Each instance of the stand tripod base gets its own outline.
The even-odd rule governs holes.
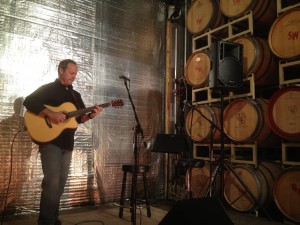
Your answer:
[[[273,194],[269,189],[269,185],[265,175],[260,170],[249,165],[239,164],[234,166],[234,171],[241,176],[250,190],[251,190],[257,201],[264,205],[270,199]],[[231,171],[227,171],[224,176],[225,183],[224,184],[224,196],[227,201],[231,206],[233,208],[239,211],[245,212],[249,211],[253,211],[258,209],[255,203],[248,194],[246,189],[241,185],[239,181]]]
[[[212,171],[211,182],[214,182],[216,174],[218,173],[219,169],[227,169],[226,173],[224,177],[225,177],[226,182],[222,188],[222,193],[226,195],[224,196],[233,208],[235,208],[234,205],[237,205],[237,201],[241,203],[239,205],[245,210],[238,210],[241,211],[249,211],[254,208],[261,209],[263,213],[267,216],[270,221],[273,220],[269,214],[262,205],[261,202],[262,199],[258,199],[258,196],[255,196],[252,191],[254,189],[253,187],[249,188],[249,185],[246,184],[245,181],[240,178],[240,172],[232,167],[228,162],[224,160],[222,165],[222,160],[213,172]],[[208,196],[209,190],[211,187],[207,190],[206,196]],[[242,168],[245,168],[244,164],[239,166]],[[249,182],[254,184],[255,177],[253,177],[253,182]],[[256,192],[258,193],[259,187]],[[221,201],[224,201],[223,197]],[[230,184],[229,186],[226,184]]]

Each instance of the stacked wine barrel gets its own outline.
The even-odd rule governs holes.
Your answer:
[[[186,132],[196,144],[203,143],[210,144],[211,139],[215,144],[219,142],[221,134],[206,118],[210,119],[216,126],[220,126],[220,116],[223,112],[223,124],[224,132],[230,143],[242,145],[254,144],[260,148],[266,146],[281,147],[283,143],[295,144],[296,150],[300,151],[300,70],[300,7],[298,1],[290,1],[291,8],[279,14],[277,4],[282,0],[271,0],[259,1],[255,0],[243,1],[221,0],[194,0],[188,8],[186,23],[187,30],[193,35],[193,39],[213,30],[220,30],[214,40],[223,40],[235,42],[241,44],[243,48],[243,78],[253,76],[256,91],[259,91],[260,95],[253,98],[232,98],[225,101],[225,107],[222,113],[220,109],[220,102],[213,101],[204,103],[196,100],[197,106],[190,109],[185,120]],[[293,165],[293,169],[286,168],[284,163],[261,161],[260,158],[255,166],[243,164],[235,164],[233,168],[245,181],[263,206],[269,206],[272,202],[276,204],[285,217],[293,221],[300,222],[300,194],[300,180],[299,157],[297,162]],[[194,89],[208,88],[211,68],[215,65],[210,56],[209,48],[193,51],[186,63],[184,76],[187,83]],[[256,210],[257,206],[229,170],[225,174],[224,192],[226,200],[236,209],[242,211]],[[231,37],[219,29],[229,22],[245,16],[250,10],[253,16],[253,34]],[[285,63],[293,66],[286,71],[280,70],[286,66],[279,67]],[[283,196],[285,192],[289,193],[289,199]],[[289,79],[288,85],[281,80]]]

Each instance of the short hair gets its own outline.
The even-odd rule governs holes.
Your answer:
[[[73,64],[77,65],[77,64],[74,60],[68,59],[67,59],[60,61],[60,62],[58,66],[58,75],[59,73],[59,69],[62,68],[63,70],[67,70],[66,69],[69,63],[70,65],[70,63]]]

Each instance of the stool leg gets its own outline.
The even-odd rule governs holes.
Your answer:
[[[137,182],[137,177],[136,178],[136,179],[135,181],[135,176],[137,176],[137,174],[138,173],[133,172],[132,175],[131,193],[130,202],[131,221],[133,224],[134,225],[135,225],[136,210],[135,206],[136,208],[136,185],[138,185],[134,182],[136,181]]]
[[[151,213],[149,201],[148,188],[147,182],[146,173],[143,173],[144,189],[145,193],[145,197],[147,212],[147,216],[150,217],[151,217]]]
[[[127,173],[128,172],[124,171],[123,176],[122,187],[120,201],[119,216],[119,218],[122,218],[123,217],[123,213],[125,198],[126,180],[127,174]]]
[[[192,174],[192,166],[189,166],[188,169],[188,182],[187,186],[188,192],[188,197],[189,199],[193,198],[192,195],[192,191],[191,180],[192,176],[191,178]]]

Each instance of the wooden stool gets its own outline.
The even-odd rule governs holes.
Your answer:
[[[133,178],[134,178],[133,174],[135,170],[135,165],[122,165],[123,177],[122,188],[120,201],[119,218],[122,218],[123,216],[123,212],[125,199],[125,195],[126,183],[127,173],[131,173],[132,175],[131,195],[130,198],[130,210],[132,215],[133,213],[133,198],[132,200],[133,194]],[[146,174],[150,170],[150,166],[148,165],[139,165],[137,169],[137,178],[139,174],[143,176],[144,190],[145,196],[145,200],[147,211],[147,216],[150,217],[151,217],[151,213],[148,195],[148,188]]]

